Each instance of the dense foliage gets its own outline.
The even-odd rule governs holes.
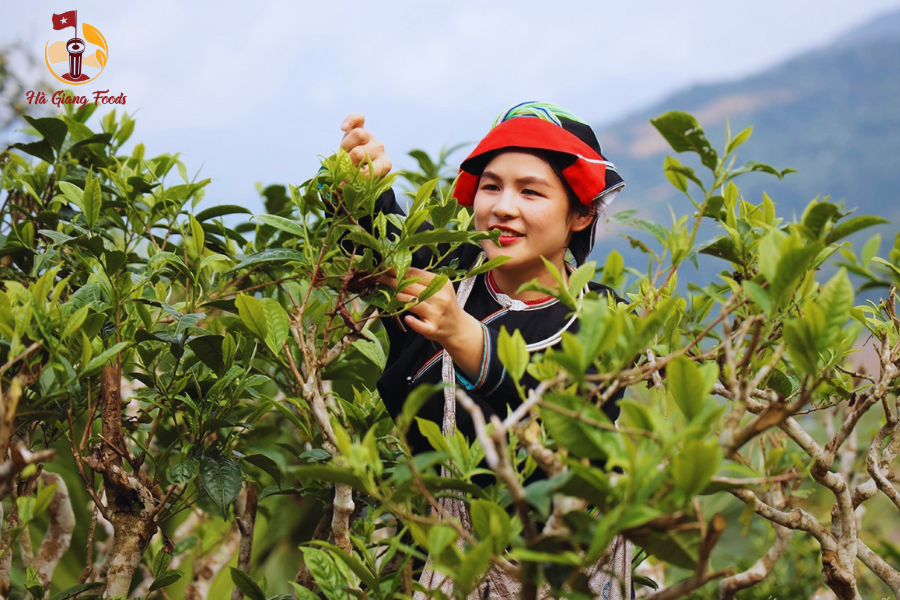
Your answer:
[[[210,181],[190,177],[178,155],[145,156],[142,144],[123,154],[135,122],[112,111],[101,118],[99,134],[87,126],[91,105],[55,117],[27,118],[35,140],[1,154],[0,281],[0,491],[7,517],[0,558],[0,593],[7,597],[89,597],[212,597],[213,578],[227,566],[235,596],[408,598],[416,588],[413,559],[429,556],[455,581],[454,596],[465,599],[491,564],[523,579],[569,598],[585,598],[585,571],[603,557],[612,538],[622,533],[655,562],[685,575],[649,597],[681,597],[717,579],[723,598],[766,578],[798,529],[820,554],[824,580],[840,598],[859,598],[861,588],[900,591],[889,543],[877,548],[860,536],[859,507],[876,496],[900,506],[891,469],[900,447],[896,376],[900,373],[900,329],[893,286],[900,281],[900,235],[885,259],[874,241],[855,254],[844,238],[884,219],[851,215],[843,206],[814,200],[794,223],[779,216],[770,198],[744,199],[733,180],[747,172],[788,174],[755,162],[735,167],[736,151],[752,132],[727,136],[725,152],[717,154],[693,116],[668,112],[652,122],[675,151],[697,153],[703,174],[667,157],[665,176],[686,197],[667,227],[630,210],[615,217],[641,231],[631,242],[647,254],[647,270],[626,267],[617,252],[585,265],[550,291],[582,315],[578,334],[565,334],[559,347],[531,356],[515,331],[502,334],[500,356],[512,377],[529,372],[541,382],[506,419],[485,424],[478,408],[460,393],[460,407],[473,413],[478,439],[442,435],[438,425],[414,416],[433,388],[414,390],[395,424],[373,390],[388,349],[380,320],[392,318],[405,308],[375,277],[393,267],[404,280],[415,250],[430,248],[436,261],[456,244],[477,243],[488,234],[472,231],[472,215],[450,198],[444,162],[417,153],[422,172],[405,174],[413,189],[406,219],[373,213],[375,200],[397,178],[369,179],[342,152],[326,159],[320,172],[300,186],[263,189],[267,214],[252,216],[240,205],[196,209]],[[747,506],[746,524],[772,523],[774,540],[759,561],[742,572],[716,562],[715,548],[730,521],[715,502],[735,497]],[[700,253],[716,257],[724,269],[682,296],[676,287],[678,268]],[[282,539],[301,546],[302,558],[278,580],[263,577],[262,561]],[[431,512],[444,494],[459,494],[470,507],[473,530]],[[864,331],[878,352],[877,368],[858,373],[848,360]],[[866,286],[887,289],[887,300],[855,307],[850,271]],[[595,276],[627,298],[628,305],[576,293]],[[617,426],[609,422],[599,407],[624,386],[629,389]],[[418,426],[435,451],[410,457],[403,438]],[[76,554],[85,571],[54,578],[59,560]],[[818,269],[839,251],[843,267],[825,282],[817,280]],[[477,274],[451,264],[430,288]],[[701,221],[715,223],[722,235],[702,244],[696,239]],[[471,483],[480,472],[496,476],[492,486]],[[526,477],[538,468],[547,478],[525,486]],[[857,557],[883,584],[859,573]],[[91,508],[70,501],[85,491]],[[46,534],[35,551],[32,534]]]

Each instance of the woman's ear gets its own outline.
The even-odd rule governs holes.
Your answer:
[[[570,226],[570,231],[577,232],[584,230],[591,225],[596,216],[596,206],[592,206],[589,214],[585,215],[580,215],[576,212],[573,216],[572,222]]]

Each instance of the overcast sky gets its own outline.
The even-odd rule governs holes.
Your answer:
[[[317,169],[317,155],[331,153],[339,146],[341,120],[350,111],[364,111],[369,125],[384,142],[396,165],[410,165],[405,153],[416,146],[434,152],[445,144],[478,140],[501,108],[527,99],[559,103],[593,123],[606,124],[691,85],[743,77],[830,42],[845,31],[900,6],[900,0],[756,0],[744,3],[720,0],[646,1],[463,2],[381,1],[278,2],[174,1],[115,3],[87,0],[72,2],[2,0],[0,44],[23,40],[42,61],[45,44],[62,34],[52,29],[51,14],[77,9],[79,22],[91,23],[104,34],[109,45],[109,64],[98,79],[77,89],[79,95],[105,89],[127,95],[126,111],[138,114],[133,141],[144,141],[149,155],[180,151],[190,173],[202,166],[202,175],[214,179],[203,204],[238,203],[260,211],[255,183],[300,183]]]

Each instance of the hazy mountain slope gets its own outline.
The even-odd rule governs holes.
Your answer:
[[[631,207],[649,211],[659,219],[668,203],[683,201],[662,175],[661,164],[668,148],[647,120],[668,110],[685,110],[697,116],[715,146],[722,147],[726,117],[735,132],[752,123],[754,136],[742,149],[739,158],[766,162],[780,168],[790,166],[800,171],[781,182],[762,174],[745,177],[741,186],[747,198],[756,202],[765,189],[784,211],[799,213],[815,195],[829,195],[862,212],[880,214],[900,224],[900,11],[884,16],[843,36],[829,47],[802,55],[777,67],[743,80],[714,85],[698,86],[672,96],[611,126],[600,127],[602,146],[626,178],[629,185],[611,212]]]

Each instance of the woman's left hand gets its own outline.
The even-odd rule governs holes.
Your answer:
[[[371,131],[365,128],[365,116],[361,113],[352,113],[347,116],[340,128],[345,132],[340,147],[349,153],[353,165],[363,164],[361,171],[368,176],[368,165],[365,161],[370,160],[376,177],[388,175],[392,168],[392,164],[382,143],[373,135]]]
[[[468,375],[477,376],[481,363],[484,332],[479,321],[465,311],[458,301],[453,285],[449,281],[436,293],[423,301],[418,302],[419,297],[436,275],[421,269],[409,268],[406,277],[415,277],[420,280],[409,285],[397,293],[397,299],[404,302],[414,302],[408,309],[412,314],[405,317],[405,322],[412,330],[426,338],[439,343],[451,356],[456,364]],[[399,282],[393,272],[380,277],[381,282],[396,288]]]

